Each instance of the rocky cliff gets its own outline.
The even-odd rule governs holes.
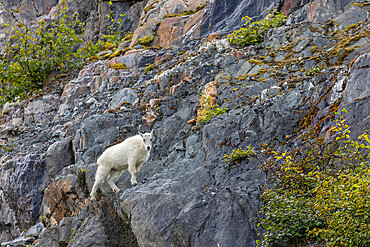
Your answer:
[[[86,38],[94,40],[106,30],[106,14],[111,10],[118,14],[126,14],[122,30],[133,32],[133,40],[120,44],[118,56],[99,59],[84,66],[77,74],[55,80],[51,86],[24,102],[8,103],[2,107],[1,125],[0,194],[0,246],[136,246],[255,246],[259,230],[256,223],[262,203],[259,197],[262,188],[268,182],[265,175],[258,167],[266,158],[261,151],[261,143],[268,143],[277,150],[286,150],[294,146],[294,137],[310,126],[322,134],[331,127],[335,112],[345,107],[349,112],[345,117],[355,137],[370,127],[369,30],[369,5],[346,0],[287,1],[225,0],[186,0],[111,1],[71,1],[67,4],[70,12],[78,11],[86,24]],[[154,129],[155,137],[150,160],[145,163],[138,176],[138,185],[132,188],[129,175],[126,171],[117,182],[120,193],[114,194],[106,182],[101,187],[97,201],[91,202],[88,197],[94,180],[97,157],[109,146],[137,133],[139,125],[148,130]],[[269,9],[277,8],[290,14],[286,25],[268,31],[262,44],[243,48],[230,45],[225,35],[240,27],[242,17],[247,15],[257,19],[264,17]],[[3,1],[0,13],[0,38],[5,38],[6,23],[22,18],[31,22],[39,18],[51,18],[57,1]],[[202,95],[206,95],[227,112],[204,123],[197,118],[202,104]],[[249,146],[255,147],[256,155],[243,163],[234,166],[221,158],[237,147],[245,149]],[[151,49],[137,45],[137,40],[150,34],[156,35]],[[113,69],[110,65],[125,63],[126,69]]]

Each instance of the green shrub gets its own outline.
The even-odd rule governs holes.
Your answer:
[[[210,96],[203,94],[201,97],[201,101],[202,105],[200,110],[196,119],[202,123],[205,123],[212,119],[213,118],[222,115],[227,112],[227,109],[225,108],[219,108],[219,105],[213,103]]]
[[[273,11],[263,19],[253,22],[251,17],[246,16],[242,18],[243,25],[245,26],[233,32],[232,34],[228,35],[228,39],[231,43],[242,46],[253,45],[258,44],[262,42],[264,38],[264,33],[269,29],[278,27],[282,25],[286,22],[287,16],[282,13],[277,12]]]
[[[109,46],[118,44],[122,33],[117,30],[117,26],[121,20],[115,21],[111,15],[107,15],[111,23],[108,27],[107,35],[105,35],[95,44],[88,42],[82,47],[84,40],[83,35],[85,23],[81,23],[77,12],[71,17],[67,15],[67,5],[61,7],[66,1],[62,1],[59,5],[59,13],[55,21],[49,24],[43,20],[39,21],[37,29],[32,29],[27,25],[20,21],[14,28],[8,31],[9,38],[5,45],[5,53],[0,55],[0,104],[18,100],[23,100],[39,90],[43,87],[43,82],[47,75],[53,71],[57,71],[65,73],[78,69],[86,59],[96,54]]]
[[[266,188],[262,195],[265,204],[261,212],[265,217],[258,223],[268,231],[264,235],[263,244],[270,246],[278,243],[290,246],[296,246],[301,245],[308,241],[323,241],[329,246],[368,246],[370,242],[370,220],[369,216],[370,200],[370,170],[369,166],[370,154],[370,143],[369,136],[366,132],[359,137],[360,141],[350,141],[350,133],[344,119],[340,119],[335,127],[331,128],[331,135],[337,135],[334,141],[329,142],[322,137],[318,139],[312,131],[301,136],[301,141],[305,145],[301,148],[295,148],[288,152],[281,153],[271,152],[273,158],[264,164],[263,168],[269,174],[269,178],[276,186],[272,188]]]
[[[353,169],[347,169],[341,170],[333,176],[323,176],[319,173],[317,174],[323,178],[314,190],[316,195],[313,206],[320,217],[325,218],[326,227],[316,227],[307,233],[310,235],[320,236],[325,241],[328,246],[370,246],[370,168],[368,163],[364,163]]]
[[[249,145],[247,150],[245,150],[238,148],[235,149],[228,155],[225,154],[223,157],[224,161],[227,162],[235,163],[239,163],[244,160],[248,159],[250,157],[255,155],[255,152],[253,147],[250,146]]]
[[[83,29],[83,25],[78,18],[78,14],[74,15],[68,23],[67,21],[66,8],[64,8],[59,15],[57,20],[48,25],[42,20],[39,23],[39,27],[35,30],[30,29],[27,25],[21,22],[7,33],[11,35],[5,47],[5,53],[0,58],[0,81],[2,86],[1,91],[2,95],[0,99],[2,104],[8,101],[14,101],[18,96],[21,100],[42,87],[44,78],[52,71],[57,70],[63,72],[75,69],[80,65],[84,57],[83,49],[74,50],[76,46],[83,42],[81,35],[76,34],[75,29]]]

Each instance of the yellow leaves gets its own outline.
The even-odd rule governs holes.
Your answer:
[[[319,236],[329,246],[341,246],[340,242],[345,242],[347,246],[367,246],[368,240],[364,238],[363,229],[370,229],[369,215],[370,199],[370,182],[369,153],[365,141],[370,139],[366,132],[358,138],[363,141],[356,142],[350,139],[351,132],[346,124],[344,119],[340,118],[335,126],[330,131],[339,131],[335,133],[336,141],[328,142],[323,138],[313,140],[309,135],[302,135],[302,140],[308,145],[295,149],[281,152],[271,151],[272,156],[268,164],[268,168],[276,169],[274,180],[278,185],[273,189],[263,195],[265,201],[268,205],[265,224],[269,224],[271,237],[273,231],[280,236],[290,238],[291,236],[283,234],[293,232],[297,229],[312,229],[306,231],[306,235],[300,237],[310,239],[306,236]]]

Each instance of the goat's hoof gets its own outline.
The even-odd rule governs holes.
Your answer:
[[[119,193],[121,191],[118,189],[113,191],[116,193]]]
[[[132,187],[133,186],[136,186],[137,184],[137,182],[131,182]]]

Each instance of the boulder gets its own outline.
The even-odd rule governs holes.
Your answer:
[[[124,104],[128,104],[134,106],[138,103],[139,99],[137,94],[135,91],[135,90],[129,88],[125,88],[121,90],[114,95],[112,100],[110,104],[110,109],[114,110],[118,109],[124,105]]]
[[[66,167],[74,163],[75,162],[74,153],[72,147],[72,139],[73,138],[69,137],[59,141],[58,141],[52,144],[47,150],[45,160],[48,173],[51,178],[54,178],[55,175],[60,174],[64,167]]]
[[[342,14],[335,18],[335,20],[334,24],[339,31],[343,31],[345,29],[350,25],[359,23],[360,22],[365,22],[367,18],[367,11],[363,9],[356,6],[352,7],[343,13]]]
[[[52,183],[45,189],[42,204],[42,213],[43,219],[50,227],[50,225],[54,226],[59,224],[65,217],[70,217],[75,215],[79,213],[83,207],[84,201],[84,189],[81,185],[81,177],[85,174],[80,172],[79,176],[72,174],[67,175]]]

